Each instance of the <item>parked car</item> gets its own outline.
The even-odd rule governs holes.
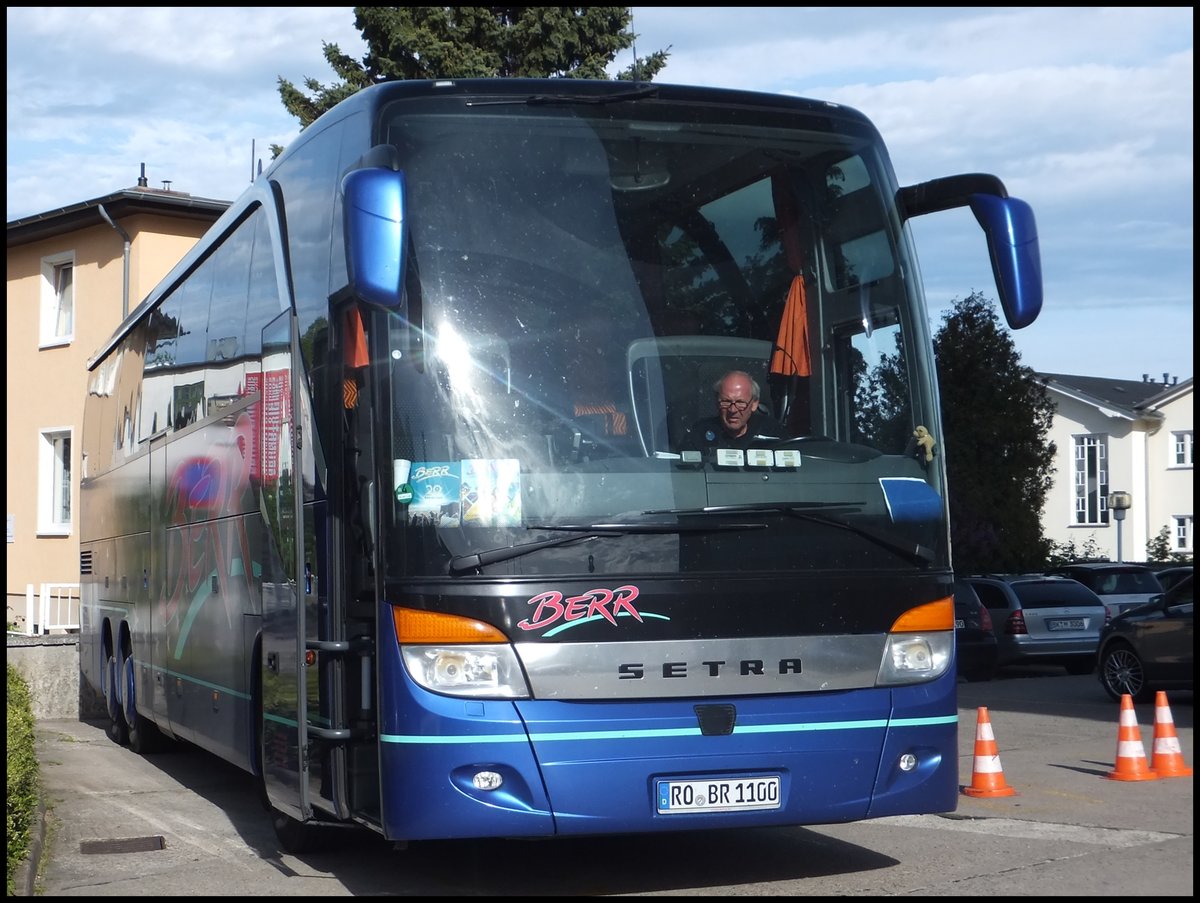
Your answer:
[[[1089,562],[1064,565],[1048,570],[1047,574],[1069,577],[1082,583],[1102,598],[1111,618],[1123,612],[1143,604],[1164,590],[1152,569],[1141,565],[1106,562]]]
[[[1182,565],[1168,568],[1156,571],[1155,575],[1165,592],[1187,577],[1191,576],[1193,572],[1193,565]]]
[[[974,587],[962,580],[956,580],[954,586],[954,598],[956,637],[956,657],[959,676],[968,681],[985,681],[995,678],[998,666],[998,642],[989,610],[981,601]]]
[[[1124,694],[1130,695],[1135,702],[1150,702],[1158,690],[1179,689],[1193,691],[1194,679],[1193,636],[1193,578],[1191,574],[1145,605],[1114,618],[1102,631],[1097,660],[1097,673],[1102,686],[1113,700],[1119,701]]]
[[[1081,583],[1071,578],[1041,575],[990,575],[965,577],[965,581],[973,587],[991,615],[998,641],[998,665],[1040,663],[1062,665],[1072,674],[1088,674],[1094,669],[1101,630],[1106,620],[1106,610],[1100,597]]]

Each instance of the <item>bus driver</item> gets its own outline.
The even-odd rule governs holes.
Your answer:
[[[784,426],[760,409],[760,387],[757,381],[744,371],[732,370],[724,374],[713,386],[718,410],[717,415],[700,419],[687,431],[680,446],[680,450],[698,450],[706,452],[716,447],[749,448],[754,441],[767,441],[781,439],[785,434]]]

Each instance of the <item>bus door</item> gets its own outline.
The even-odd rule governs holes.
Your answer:
[[[302,530],[295,470],[294,399],[293,362],[295,358],[292,314],[287,311],[263,329],[258,453],[260,503],[267,520],[269,552],[264,556],[262,579],[262,646],[260,682],[262,770],[265,790],[272,807],[301,821],[311,817],[303,752],[307,744],[303,657],[305,608],[300,599]]]
[[[337,817],[348,818],[345,789],[345,742],[349,732],[341,729],[342,657],[345,651],[328,606],[328,580],[324,579],[326,502],[317,477],[318,464],[312,414],[291,312],[283,314],[263,330],[258,464],[260,503],[266,515],[271,551],[264,563],[262,591],[261,724],[263,781],[270,804],[275,809],[303,822],[313,817],[313,804]]]

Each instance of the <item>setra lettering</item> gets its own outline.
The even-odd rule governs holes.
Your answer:
[[[801,658],[779,659],[772,671],[763,660],[752,659],[735,662],[732,669],[727,667],[730,663],[723,661],[711,660],[698,663],[695,670],[698,675],[703,677],[716,678],[733,674],[739,677],[761,677],[773,675],[802,674]],[[658,666],[651,666],[650,673],[658,669],[663,679],[685,678],[691,675],[690,665],[685,662],[665,662]],[[641,662],[619,664],[617,668],[617,676],[619,680],[644,680],[648,672],[646,663]]]

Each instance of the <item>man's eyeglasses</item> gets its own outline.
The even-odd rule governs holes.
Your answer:
[[[749,406],[751,402],[746,400],[741,400],[719,399],[719,407],[723,410],[732,410],[736,412],[740,412],[746,410]]]

